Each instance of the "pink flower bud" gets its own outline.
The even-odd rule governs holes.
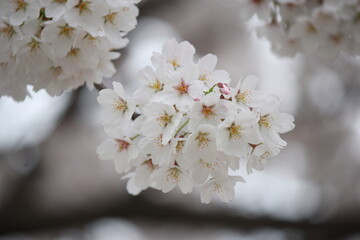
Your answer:
[[[230,89],[226,83],[222,83],[220,82],[216,85],[218,86],[221,93],[225,95],[231,94],[229,93],[231,92]]]

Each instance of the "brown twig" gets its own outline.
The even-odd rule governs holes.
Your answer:
[[[106,87],[103,83],[97,84],[99,83],[94,83],[95,90],[96,88],[99,92],[100,91],[104,89],[106,89]]]

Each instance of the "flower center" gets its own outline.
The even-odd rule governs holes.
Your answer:
[[[180,67],[180,65],[177,57],[172,57],[174,58],[170,58],[166,61],[171,64],[175,70],[179,67]]]
[[[117,12],[112,12],[114,13],[109,13],[108,15],[104,16],[104,22],[107,23],[109,22],[110,24],[114,25],[116,24],[117,16],[118,16]]]
[[[230,127],[227,128],[228,132],[229,130],[229,135],[230,139],[232,138],[236,138],[234,139],[241,137],[241,130],[242,130],[241,126],[237,125],[234,123],[232,123]]]
[[[174,167],[174,168],[169,169],[167,174],[166,176],[166,180],[169,182],[170,181],[175,184],[179,183],[180,181],[180,170],[178,168]]]
[[[235,96],[237,101],[240,102],[244,103],[245,104],[250,102],[250,99],[251,93],[247,88],[246,90],[241,92],[240,90],[236,96]]]
[[[157,118],[157,119],[159,123],[162,127],[165,127],[171,122],[172,116],[168,115],[165,111],[162,115],[159,115],[161,116]]]
[[[217,164],[218,163],[214,163],[212,164],[204,162],[201,158],[200,160],[200,164],[205,168],[212,169],[214,170],[216,168],[214,168]]]
[[[198,136],[195,138],[198,142],[198,146],[199,148],[203,148],[207,147],[209,142],[210,142],[210,139],[208,137],[209,133],[199,132]]]
[[[59,32],[59,36],[64,36],[68,38],[71,38],[75,29],[72,27],[71,27],[67,24],[63,25],[65,26],[59,26],[60,31]]]
[[[213,191],[219,193],[223,192],[224,189],[223,188],[220,184],[216,183],[215,183]]]
[[[80,54],[80,49],[78,48],[71,48],[67,54],[67,56],[72,57],[78,57]]]
[[[317,29],[316,28],[312,23],[308,23],[307,25],[307,29],[308,33],[314,34],[317,33]]]
[[[265,115],[260,117],[260,118],[259,122],[260,126],[264,127],[268,129],[272,127],[272,117],[268,114]]]
[[[156,92],[162,91],[163,89],[163,84],[159,81],[161,80],[155,79],[150,85],[149,83],[149,87],[155,91]]]
[[[123,99],[119,97],[119,98],[114,100],[113,105],[113,107],[116,112],[122,112],[122,113],[126,111],[127,109],[127,102]]]
[[[23,0],[15,0],[15,12],[17,12],[21,10],[24,11],[26,11],[26,9],[28,5],[28,3]]]
[[[67,2],[67,0],[54,0],[52,1],[58,3],[63,4]]]
[[[55,77],[57,77],[62,73],[62,69],[61,66],[56,66],[58,67],[54,67],[52,68],[52,72]]]
[[[28,42],[29,49],[30,47],[30,52],[34,53],[35,52],[40,48],[40,42],[34,39],[32,39],[32,40],[29,44]]]
[[[201,81],[205,81],[204,82],[209,80],[208,75],[208,73],[206,72],[204,73],[199,76],[199,80]]]
[[[216,114],[214,110],[214,106],[215,105],[211,106],[202,105],[202,113],[205,117],[205,118],[209,119],[208,118],[216,116]]]
[[[184,146],[185,145],[184,141],[178,141],[176,145],[176,153],[181,153]]]
[[[185,83],[185,82],[182,78],[181,81],[176,87],[174,87],[177,91],[179,95],[180,95],[188,93],[188,89],[189,85]]]
[[[117,139],[116,141],[118,145],[118,152],[122,152],[123,150],[127,150],[130,144],[131,143],[126,142],[128,141]]]
[[[4,24],[7,26],[0,28],[0,33],[2,33],[5,37],[9,39],[15,34],[15,30],[14,29],[10,24],[6,23]]]
[[[78,8],[79,14],[80,15],[84,15],[91,14],[91,11],[90,6],[92,2],[90,1],[84,1],[80,0],[79,4],[75,7]]]

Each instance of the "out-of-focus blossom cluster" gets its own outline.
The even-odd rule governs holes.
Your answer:
[[[262,170],[267,160],[279,154],[280,149],[287,144],[279,135],[294,129],[293,116],[279,112],[279,101],[276,97],[263,94],[255,90],[258,80],[255,76],[249,76],[238,82],[235,88],[231,88],[229,75],[225,70],[216,70],[217,57],[209,53],[194,63],[193,56],[196,49],[188,42],[177,43],[175,39],[166,41],[160,53],[153,53],[152,66],[147,66],[139,72],[138,79],[144,85],[135,92],[133,97],[128,96],[119,82],[113,82],[114,89],[105,89],[99,92],[98,101],[104,110],[103,122],[108,138],[96,149],[100,159],[114,161],[117,173],[128,173],[123,177],[128,178],[127,189],[131,194],[137,194],[150,187],[167,192],[178,186],[183,193],[190,193],[195,185],[200,186],[202,202],[209,203],[214,195],[227,202],[233,199],[235,183],[244,181],[242,177],[230,174],[240,168],[240,161],[247,161],[246,167],[249,174],[255,169]]]
[[[95,83],[101,83],[104,77],[110,77],[116,72],[111,60],[118,58],[120,54],[112,50],[123,48],[128,42],[124,37],[127,32],[134,28],[137,22],[138,9],[134,4],[140,0],[0,0],[0,96],[7,95],[17,100],[23,100],[27,94],[26,85],[33,85],[35,91],[45,89],[51,95],[59,95],[62,91],[79,87],[85,83],[90,87]]]
[[[360,55],[360,0],[239,0],[241,4],[240,11],[243,18],[248,19],[255,15],[265,23],[257,29],[258,35],[266,37],[270,42],[272,46],[272,50],[279,55],[284,56],[293,56],[297,53],[315,53],[327,59],[335,59],[340,52],[345,52],[351,56]]]

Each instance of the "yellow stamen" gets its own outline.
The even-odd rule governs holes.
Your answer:
[[[70,39],[72,36],[75,29],[72,27],[71,27],[67,24],[63,25],[65,26],[59,26],[60,32],[59,31],[59,36],[64,36]]]
[[[222,186],[220,184],[216,183],[215,183],[213,191],[219,193],[223,192],[224,190]]]
[[[167,174],[166,176],[166,180],[169,181],[174,182],[172,183],[176,184],[180,182],[180,173],[181,173],[179,169],[175,167],[170,169],[169,169]]]
[[[228,132],[229,130],[229,135],[230,139],[232,138],[236,138],[234,139],[241,137],[241,130],[242,130],[241,126],[237,125],[234,123],[232,123],[230,127],[227,128]]]
[[[216,114],[214,110],[214,106],[210,106],[202,105],[202,114],[206,117],[204,118],[210,119],[208,118],[216,116]]]
[[[171,122],[172,116],[169,115],[165,112],[157,118],[158,122],[161,125],[159,126],[165,127]]]
[[[251,93],[247,88],[245,91],[241,91],[240,93],[240,90],[236,96],[235,95],[237,102],[241,102],[245,104],[250,102],[250,99]]]
[[[91,14],[90,4],[91,6],[92,2],[90,1],[84,1],[80,0],[79,4],[75,7],[79,9],[79,15],[84,15]]]
[[[185,144],[185,142],[183,141],[178,141],[176,147],[176,153],[181,153]]]
[[[186,82],[182,79],[180,83],[175,87],[174,87],[177,91],[179,95],[180,95],[184,94],[188,92],[188,89],[189,85],[185,83]]]
[[[199,80],[202,81],[207,81],[208,79],[208,77],[206,73],[204,73],[200,75]]]
[[[308,32],[314,34],[312,33],[317,33],[317,29],[316,28],[312,23],[308,23],[307,26],[307,30]]]
[[[195,138],[198,142],[198,146],[199,148],[203,148],[207,147],[209,142],[210,142],[210,139],[208,137],[209,133],[207,133],[199,132],[198,136]]]
[[[116,99],[115,99],[113,103],[113,108],[115,111],[116,112],[120,112],[122,113],[126,111],[127,109],[127,103],[124,99],[120,98]]]
[[[78,57],[80,53],[80,49],[78,48],[71,48],[67,54],[67,56],[72,57]]]
[[[113,25],[117,24],[116,23],[117,18],[118,14],[117,12],[112,12],[114,13],[110,13],[105,16],[104,17],[104,21],[105,23],[109,23]]]
[[[272,117],[268,114],[265,115],[260,117],[259,123],[261,127],[264,127],[268,129],[272,127],[272,119],[273,121]]]
[[[163,84],[157,79],[156,79],[148,86],[156,92],[162,91],[163,89]]]
[[[40,47],[40,44],[42,44],[38,41],[34,39],[31,39],[33,40],[29,43],[28,44],[29,48],[30,46],[30,52],[32,52],[32,53],[37,51]]]
[[[15,11],[17,12],[21,10],[24,11],[26,11],[26,9],[28,5],[28,3],[23,0],[16,0],[14,1],[15,7]]]
[[[179,67],[180,67],[180,65],[178,61],[178,58],[176,57],[172,57],[174,58],[170,58],[166,61],[171,64],[175,70]]]
[[[62,72],[63,71],[61,67],[62,66],[56,66],[58,67],[54,67],[52,68],[52,72],[55,77],[59,76]]]
[[[14,30],[13,26],[9,25],[11,24],[5,23],[6,26],[5,26],[1,28],[0,29],[0,33],[4,35],[5,37],[9,39],[15,34],[15,30]]]

